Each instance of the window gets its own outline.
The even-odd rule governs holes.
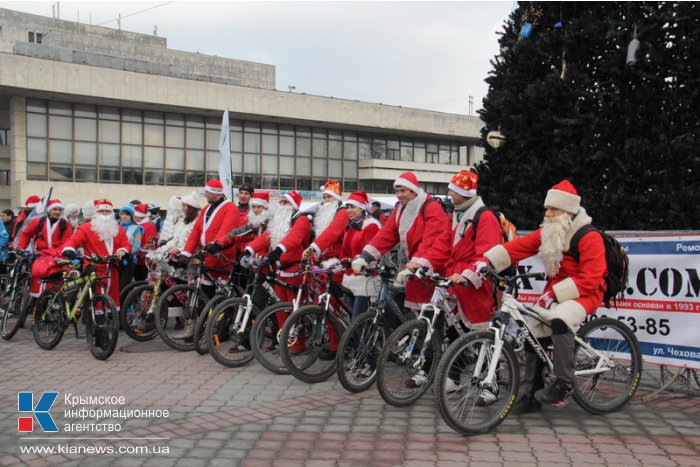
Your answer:
[[[35,42],[35,33],[33,31],[29,31],[28,34],[28,42],[32,43]]]

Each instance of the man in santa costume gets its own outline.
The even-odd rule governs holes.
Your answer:
[[[146,279],[148,275],[148,269],[145,262],[145,256],[149,250],[153,250],[156,246],[158,233],[156,225],[152,222],[149,213],[147,204],[143,203],[133,207],[134,211],[133,218],[134,223],[143,228],[143,232],[139,248],[143,251],[138,253],[135,264],[133,277],[137,281],[142,281]]]
[[[425,267],[431,271],[443,274],[450,255],[450,241],[451,235],[447,218],[440,204],[421,189],[414,173],[406,172],[398,177],[394,183],[395,193],[400,203],[377,234],[363,250],[361,255],[352,262],[353,269],[357,274],[372,261],[378,261],[382,255],[388,252],[399,243],[401,251],[408,260],[404,270],[397,275],[396,282],[400,284],[406,284],[405,306],[417,310],[421,304],[430,302],[435,286],[410,276],[418,269]]]
[[[31,212],[37,204],[41,203],[41,198],[35,195],[30,195],[25,201],[24,206],[22,210],[18,215],[15,222],[12,232],[8,232],[10,235],[10,241],[14,240],[17,236],[22,226]]]
[[[599,232],[595,229],[583,235],[579,242],[578,248],[580,257],[578,263],[568,252],[571,240],[575,233],[593,221],[580,205],[580,197],[572,184],[565,180],[550,188],[544,202],[545,211],[543,225],[531,234],[492,248],[484,255],[498,273],[516,262],[537,254],[543,261],[549,279],[541,296],[533,307],[552,323],[550,328],[538,322],[529,323],[535,337],[542,340],[551,340],[554,346],[553,363],[554,383],[546,389],[542,376],[543,364],[530,346],[526,346],[525,392],[515,404],[513,412],[522,413],[538,410],[543,402],[562,406],[565,398],[571,391],[575,372],[574,338],[573,329],[600,306],[606,286],[604,277],[607,271],[604,242]],[[480,277],[473,271],[479,271],[484,265],[475,264],[473,269],[464,273],[475,286],[481,285]]]
[[[235,244],[241,250],[249,243],[266,231],[268,223],[271,218],[273,213],[270,209],[269,193],[265,192],[258,192],[253,195],[249,203],[250,207],[246,215],[246,223],[230,232],[222,240],[209,243],[205,248],[207,252],[215,253],[228,248]]]
[[[317,209],[314,218],[314,224],[313,228],[315,235],[315,240],[308,249],[304,251],[303,259],[308,259],[312,254],[322,260],[339,257],[344,234],[348,224],[349,219],[346,211],[342,206],[343,201],[341,186],[339,182],[334,180],[329,180],[325,185],[321,186],[322,196],[323,201]],[[340,281],[342,274],[336,278]]]
[[[63,256],[70,259],[76,257],[76,249],[83,248],[84,256],[96,255],[103,256],[115,255],[121,260],[125,254],[131,253],[131,247],[125,231],[119,225],[115,218],[112,203],[105,199],[94,200],[94,214],[91,221],[80,226],[66,242],[62,251]],[[98,275],[105,275],[107,266],[109,270],[109,278],[105,287],[109,295],[113,300],[118,310],[120,306],[119,293],[119,272],[114,264],[107,265],[95,264]]]

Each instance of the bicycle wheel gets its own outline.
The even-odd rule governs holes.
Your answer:
[[[121,327],[130,338],[140,342],[150,341],[157,336],[158,332],[155,325],[155,303],[153,295],[154,287],[151,285],[143,285],[132,289],[122,304],[120,314]]]
[[[259,312],[256,306],[252,303],[252,309],[245,329],[239,329],[239,325],[235,321],[240,311],[242,321],[245,314],[246,300],[239,298],[232,298],[221,301],[213,310],[206,323],[205,338],[211,356],[219,363],[228,367],[240,367],[246,365],[255,358],[250,343],[250,331],[255,317]]]
[[[145,281],[135,281],[130,283],[120,291],[120,303],[125,303],[125,301],[128,296],[135,288],[143,286],[148,284],[148,282],[144,280]]]
[[[65,297],[52,291],[48,291],[40,296],[34,307],[33,314],[33,321],[32,330],[35,341],[39,347],[45,350],[49,350],[54,348],[59,343],[63,336],[66,322],[65,309]]]
[[[422,396],[431,385],[435,371],[441,352],[441,340],[438,332],[433,332],[430,340],[426,342],[427,324],[425,320],[417,319],[406,322],[399,327],[388,337],[379,359],[378,365],[377,383],[380,394],[385,401],[392,405],[400,407],[412,404]]]
[[[180,284],[170,288],[161,295],[156,306],[155,326],[159,334],[165,343],[176,350],[187,351],[194,350],[193,336],[196,319],[206,303],[209,299],[203,291],[196,289],[195,285]]]
[[[630,329],[624,324],[612,318],[600,318],[588,322],[579,329],[577,335],[595,350],[595,352],[577,343],[575,348],[576,374],[573,397],[579,405],[591,413],[602,414],[613,412],[624,406],[635,393],[642,376],[642,359],[639,343]],[[602,363],[602,372],[596,367]],[[600,362],[602,356],[606,361]]]
[[[195,323],[193,334],[193,338],[194,348],[197,353],[201,355],[206,355],[209,351],[205,333],[207,321],[218,304],[227,298],[222,295],[217,294],[207,302],[203,308],[203,312],[199,314]]]
[[[327,318],[322,325],[322,318],[325,313],[322,307],[315,305],[308,305],[299,308],[287,318],[281,330],[279,339],[280,343],[280,353],[282,361],[291,374],[301,381],[309,383],[317,383],[327,380],[335,371],[335,355],[337,348],[337,342],[331,342],[332,331],[338,339],[343,335],[344,323],[331,312],[327,312]]]
[[[86,335],[89,350],[96,359],[101,360],[105,360],[110,357],[116,348],[119,332],[119,318],[115,303],[112,298],[104,294],[95,294],[89,307],[82,306],[85,314]]]
[[[381,351],[384,346],[386,339],[385,325],[383,319],[378,310],[370,310],[358,316],[345,331],[339,343],[336,359],[336,367],[339,380],[344,388],[351,392],[360,392],[366,390],[375,382],[377,373],[377,364]]]
[[[21,285],[11,292],[11,296],[7,298],[7,302],[3,308],[2,327],[0,334],[3,339],[10,340],[16,333],[24,321],[26,316],[29,299],[29,291],[27,285]]]
[[[265,308],[258,316],[251,330],[251,346],[256,359],[262,366],[276,374],[289,374],[288,370],[282,361],[279,348],[279,337],[280,331],[276,317],[277,312],[285,313],[288,317],[293,311],[293,304],[290,302],[280,302]]]
[[[505,342],[498,357],[494,379],[488,387],[482,384],[494,359],[494,333],[489,331],[470,333],[461,337],[449,346],[438,365],[435,377],[435,390],[438,407],[443,420],[453,429],[461,434],[474,435],[490,432],[506,418],[516,398],[520,380],[520,370],[517,356],[509,343]]]

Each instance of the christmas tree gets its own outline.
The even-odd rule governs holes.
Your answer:
[[[700,229],[700,209],[697,200],[700,189],[700,85],[700,5],[695,2],[520,2],[505,24],[499,40],[501,50],[487,79],[490,88],[480,113],[484,126],[485,161],[477,167],[481,191],[487,203],[500,207],[519,228],[536,228],[543,216],[542,202],[549,187],[566,178],[574,184],[595,225],[608,229]],[[499,133],[505,138],[498,150],[486,143]]]

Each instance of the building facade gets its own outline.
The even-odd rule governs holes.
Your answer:
[[[341,179],[345,193],[360,188],[374,195],[393,193],[392,182],[402,171],[413,170],[428,192],[444,194],[451,174],[480,160],[483,152],[478,146],[481,123],[479,118],[275,90],[275,66],[167,49],[167,39],[0,9],[0,207],[18,207],[28,195],[45,193],[51,185],[65,204],[104,195],[118,204],[135,199],[165,202],[170,196],[198,190],[208,178],[217,177],[222,113],[228,107],[234,186],[244,182],[269,190],[296,189],[314,191],[327,179]]]

